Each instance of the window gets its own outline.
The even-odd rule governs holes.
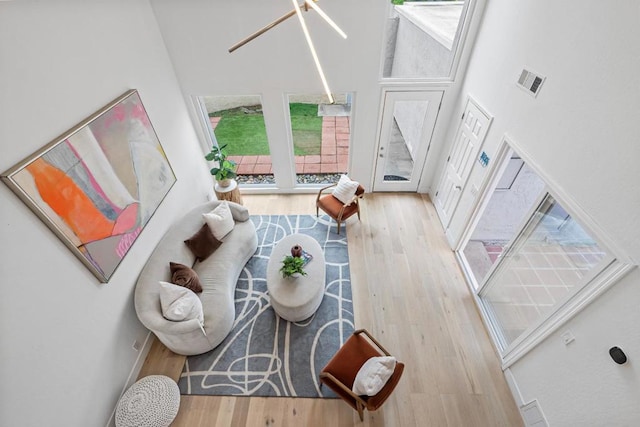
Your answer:
[[[387,27],[387,37],[383,68],[383,78],[441,78],[450,76],[460,43],[462,29],[469,5],[468,1],[409,1],[393,6],[392,15],[388,20]]]
[[[225,145],[228,158],[237,163],[237,181],[246,189],[252,187],[256,189],[267,187],[291,188],[297,186],[317,186],[337,182],[339,175],[347,172],[349,161],[350,131],[353,93],[337,94],[333,103],[328,103],[326,95],[314,94],[296,94],[287,96],[288,122],[291,144],[286,137],[274,142],[268,141],[266,126],[280,126],[281,123],[265,122],[261,99],[259,95],[219,96],[203,96],[196,98],[203,120],[213,143],[219,146]],[[272,158],[271,149],[279,155]],[[288,155],[287,150],[293,150],[292,155]],[[278,178],[274,173],[274,166],[277,170]]]
[[[241,184],[249,185],[254,184],[274,184],[272,163],[260,96],[243,95],[241,96],[210,96],[200,97],[200,105],[206,113],[210,129],[214,140],[219,146],[226,145],[227,154],[229,159],[237,163],[237,181]]]
[[[480,294],[481,300],[490,316],[503,348],[507,348],[531,326],[540,322],[556,307],[583,286],[613,260],[613,256],[563,208],[561,204],[548,193],[524,228],[502,255],[501,259]]]
[[[327,104],[325,95],[298,94],[288,96],[290,118],[291,134],[293,146],[297,184],[323,184],[337,182],[340,174],[347,173],[350,138],[350,119],[352,103],[352,94],[339,95],[335,96],[335,103]]]
[[[505,167],[470,237],[463,247],[462,252],[472,284],[477,289],[483,285],[496,262],[500,260],[506,247],[517,234],[535,206],[538,202],[545,187],[544,181],[527,165],[518,156],[516,165],[512,156],[506,163]],[[513,169],[517,169],[517,174],[513,176]],[[509,188],[504,187],[508,180]]]
[[[633,267],[630,261],[621,255],[613,243],[582,211],[557,189],[551,186],[548,179],[511,148],[511,142],[505,140],[496,160],[494,169],[477,211],[471,221],[456,255],[476,295],[480,311],[502,356],[504,367],[508,367],[579,311]]]

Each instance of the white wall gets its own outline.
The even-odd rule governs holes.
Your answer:
[[[230,1],[206,0],[150,0],[156,16],[182,88],[188,102],[192,96],[215,95],[261,95],[267,132],[273,157],[289,159],[293,156],[288,144],[286,94],[322,93],[323,89],[296,16],[284,22],[232,53],[227,53],[229,47],[292,9],[291,0],[264,1],[260,0]],[[331,90],[336,94],[354,92],[354,108],[352,112],[352,138],[350,174],[355,179],[365,183],[370,182],[374,161],[380,93],[378,82],[384,21],[389,3],[381,0],[325,0],[320,5],[349,36],[344,41],[313,11],[304,14]],[[274,163],[274,170],[282,188],[293,188],[295,181],[289,170]]]
[[[30,210],[5,185],[0,185],[0,269],[3,292],[0,304],[0,426],[99,426],[106,425],[138,356],[132,345],[135,340],[143,343],[148,331],[138,322],[133,305],[133,286],[143,264],[170,221],[187,206],[203,200],[211,185],[191,123],[155,19],[147,0],[75,1],[38,2],[26,1],[0,2],[0,168],[3,172],[127,90],[137,88],[178,180],[107,285],[101,284]]]
[[[494,160],[503,135],[507,134],[522,147],[539,167],[567,194],[633,259],[640,260],[640,192],[637,188],[640,176],[637,163],[640,158],[637,124],[640,113],[640,86],[637,81],[640,64],[640,4],[631,0],[619,1],[614,5],[593,0],[554,2],[494,0],[488,3],[457,109],[462,114],[466,94],[470,94],[495,117],[483,148]],[[551,425],[564,426],[638,425],[640,421],[640,379],[638,368],[640,361],[640,309],[640,273],[637,268],[557,332],[511,367],[525,402],[537,398]],[[480,186],[489,168],[476,167],[463,194],[452,234],[459,235],[475,201],[470,192],[472,182]],[[536,99],[514,85],[524,66],[548,77]],[[624,366],[615,365],[606,352],[615,344],[626,350],[630,361]],[[577,341],[566,347],[558,335],[568,329],[573,331]],[[454,137],[457,121],[449,127],[449,141]]]

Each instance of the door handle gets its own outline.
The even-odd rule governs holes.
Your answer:
[[[455,188],[455,189],[460,190],[461,190],[462,187],[460,185],[456,185]]]

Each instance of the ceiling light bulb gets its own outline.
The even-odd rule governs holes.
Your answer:
[[[327,23],[335,29],[335,31],[345,39],[348,37],[341,28],[318,6],[315,4],[314,0],[306,0],[306,4],[307,4],[313,8]]]
[[[309,33],[299,5],[298,6],[297,0],[292,0],[295,9],[305,36],[307,42],[319,74],[326,93],[329,99],[329,101],[332,105],[334,103],[334,99],[330,90],[318,57]]]

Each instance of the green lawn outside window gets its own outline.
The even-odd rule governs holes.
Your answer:
[[[263,115],[258,106],[249,106],[220,111],[210,114],[211,117],[222,117],[214,132],[219,145],[227,144],[227,155],[270,155]],[[317,116],[318,104],[290,103],[291,122],[295,155],[320,155],[322,128],[322,117]]]

